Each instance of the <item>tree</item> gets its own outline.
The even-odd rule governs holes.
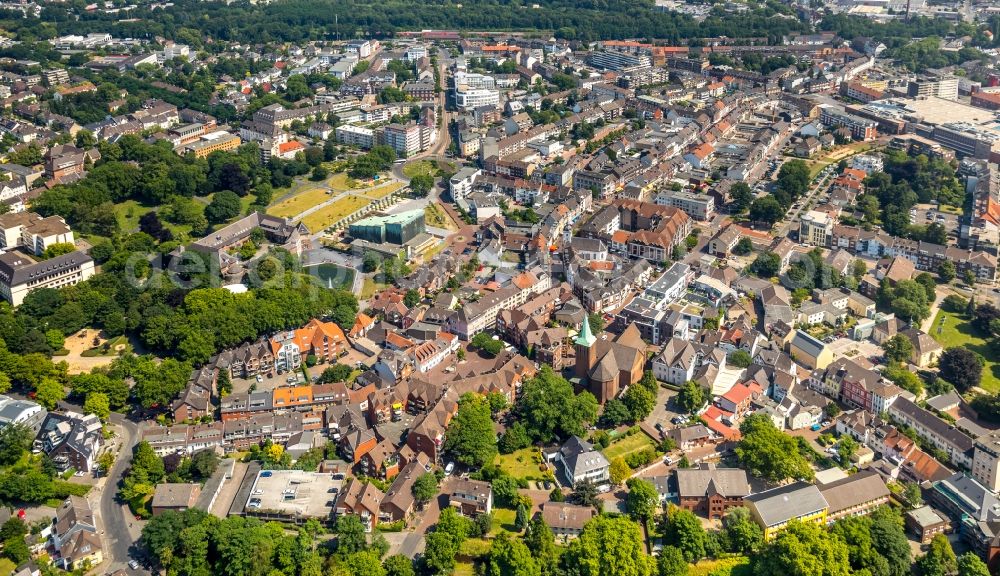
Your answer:
[[[975,554],[970,551],[957,558],[958,576],[990,576],[989,570],[986,564]]]
[[[954,264],[951,260],[944,260],[938,267],[937,272],[941,281],[945,283],[950,282],[956,278],[956,268]]]
[[[515,521],[514,525],[515,529],[519,531],[523,531],[527,525],[528,519],[528,513],[526,508],[523,503],[519,502],[516,509]]]
[[[851,573],[848,547],[842,539],[830,537],[824,529],[812,523],[805,523],[793,520],[775,539],[765,545],[762,549],[752,560],[753,572],[755,576],[771,576],[779,574],[793,576],[847,576]]]
[[[510,454],[516,451],[527,447],[531,445],[531,439],[524,424],[520,422],[516,422],[505,430],[498,443],[499,452],[503,454]]]
[[[87,414],[93,414],[102,420],[106,420],[110,414],[110,406],[108,397],[105,393],[95,392],[87,395],[84,405],[84,412]]]
[[[225,222],[239,215],[241,210],[241,205],[239,196],[234,192],[227,190],[222,190],[214,194],[212,200],[205,209],[205,216],[209,223],[216,224]]]
[[[979,385],[982,375],[983,362],[981,356],[964,347],[950,347],[943,352],[938,361],[940,377],[954,385],[961,393]]]
[[[632,518],[638,521],[647,521],[651,519],[655,513],[659,502],[659,495],[652,483],[642,478],[630,478],[626,484],[629,491],[626,500],[626,507],[629,514]]]
[[[947,576],[957,572],[958,568],[957,558],[945,534],[936,534],[930,543],[927,553],[922,556],[918,557],[914,565],[915,573],[919,576]]]
[[[851,459],[857,451],[858,445],[856,441],[851,437],[847,435],[843,435],[837,445],[837,452],[842,467],[849,467],[851,464]]]
[[[923,504],[923,499],[922,490],[917,482],[905,482],[903,485],[903,496],[911,509],[919,507]]]
[[[682,386],[675,399],[677,406],[689,414],[693,414],[705,404],[707,398],[707,394],[706,390],[694,381],[688,381]]]
[[[57,380],[50,378],[43,378],[36,388],[34,400],[44,407],[49,410],[55,409],[58,403],[65,399],[66,393],[62,384]]]
[[[432,499],[438,493],[438,483],[434,474],[430,473],[425,473],[416,479],[411,487],[412,493],[419,506],[422,507]]]
[[[623,402],[628,409],[630,413],[632,420],[637,422],[646,418],[652,411],[655,407],[656,401],[656,397],[646,388],[638,384],[629,386],[622,398]]]
[[[809,463],[800,453],[795,439],[776,428],[770,418],[766,415],[754,414],[747,417],[740,426],[742,437],[735,450],[736,454],[740,461],[751,474],[776,483],[789,478],[809,479],[813,477],[813,471]]]
[[[631,475],[632,471],[625,461],[624,457],[618,456],[611,461],[609,471],[610,479],[612,484],[617,486],[622,484]]]
[[[432,176],[428,174],[418,174],[411,179],[410,184],[410,189],[414,196],[422,198],[426,196],[434,186],[434,180]]]
[[[776,254],[772,252],[761,252],[750,265],[750,272],[759,277],[764,278],[770,278],[775,276],[780,272],[781,266],[781,258]]]
[[[730,187],[731,207],[734,214],[741,214],[747,211],[754,199],[752,191],[749,185],[744,182],[736,182]]]
[[[750,254],[753,250],[753,245],[752,240],[748,237],[742,237],[733,248],[733,253],[739,255],[746,255]]]
[[[31,448],[34,437],[33,430],[22,424],[17,423],[8,425],[0,429],[0,465],[11,465],[17,462],[22,456],[26,452]]]
[[[352,576],[385,576],[385,571],[378,556],[374,551],[367,550],[354,553],[346,557],[344,564],[348,572]]]
[[[424,566],[433,574],[445,574],[449,573],[454,569],[455,563],[455,556],[458,551],[458,545],[450,535],[444,532],[434,531],[425,538],[426,543],[423,559]]]
[[[500,354],[504,348],[503,342],[494,339],[484,332],[480,332],[473,337],[470,341],[471,345],[490,357],[494,357]]]
[[[658,576],[687,576],[689,568],[689,566],[682,553],[679,549],[673,546],[664,546],[657,561],[657,570]]]
[[[665,543],[676,547],[681,551],[685,559],[690,563],[694,563],[705,556],[705,549],[706,533],[699,520],[692,512],[670,504],[664,517],[662,529]]]
[[[580,576],[652,576],[655,564],[646,553],[639,526],[629,519],[621,517],[598,516],[587,523],[578,539],[572,542],[561,558],[563,566]]]
[[[454,453],[458,461],[471,467],[478,468],[492,462],[497,454],[497,447],[489,403],[483,396],[468,392],[460,398],[458,411],[448,427],[444,447],[445,451]]]
[[[323,384],[327,383],[344,382],[348,379],[353,371],[351,367],[343,364],[335,364],[324,369],[316,382]]]
[[[413,308],[420,302],[421,298],[420,294],[417,290],[413,289],[409,289],[405,294],[404,299],[404,303],[407,308]]]
[[[606,402],[599,421],[601,425],[610,428],[614,428],[631,420],[632,414],[624,402],[616,398],[612,398]]]
[[[592,482],[588,480],[582,480],[575,483],[570,497],[577,503],[583,506],[597,507],[598,503],[598,494],[597,486]]]
[[[737,368],[745,368],[752,363],[752,358],[749,353],[742,349],[738,349],[729,354],[727,361],[728,363]]]
[[[342,557],[346,557],[361,551],[367,550],[367,543],[365,535],[365,529],[358,515],[342,515],[337,518],[333,531],[337,536],[337,553]]]
[[[541,576],[541,571],[536,560],[532,555],[529,549],[522,541],[511,539],[505,532],[501,532],[492,542],[489,553],[485,562],[484,572],[485,576]]]
[[[904,576],[910,574],[911,556],[911,551],[908,540],[904,531],[903,522],[899,512],[889,506],[883,506],[878,508],[869,516],[870,522],[869,530],[873,547],[878,555],[886,559],[889,570],[889,576]]]
[[[557,557],[553,532],[539,514],[537,517],[529,522],[524,535],[523,540],[544,574],[551,574],[554,568]]]
[[[785,210],[777,200],[772,196],[764,196],[754,200],[750,206],[749,213],[749,217],[751,221],[764,224],[768,227],[772,226],[784,216]]]
[[[412,560],[405,556],[398,554],[386,558],[383,565],[387,576],[415,576]]]
[[[547,364],[532,378],[523,384],[521,397],[516,407],[517,416],[525,425],[530,435],[536,440],[547,443],[555,439],[584,434],[586,424],[595,421],[599,407],[595,397],[590,392],[583,392],[578,395],[574,394],[572,384],[554,372]]]
[[[728,551],[741,554],[748,555],[758,550],[764,541],[762,528],[754,521],[749,510],[744,507],[736,507],[728,511],[722,520],[722,538]]]
[[[588,315],[588,322],[593,333],[596,334],[600,333],[605,328],[605,323],[603,315],[599,313],[592,313]]]
[[[909,338],[902,334],[897,334],[884,342],[882,347],[888,360],[898,362],[907,362],[911,359],[914,349],[912,343]]]

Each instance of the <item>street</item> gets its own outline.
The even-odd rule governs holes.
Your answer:
[[[116,496],[119,484],[130,464],[133,450],[139,440],[139,427],[120,414],[111,413],[110,422],[118,426],[122,434],[120,449],[113,466],[100,489],[99,516],[98,522],[105,542],[105,572],[112,572],[119,569],[126,569],[130,558],[134,556],[132,548],[140,535],[141,529],[133,518],[127,505],[118,503]],[[150,574],[143,568],[129,572],[133,574]]]

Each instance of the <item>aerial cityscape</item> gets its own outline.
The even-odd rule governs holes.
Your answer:
[[[294,0],[0,0],[0,576],[432,576],[999,576],[1000,556],[1000,6],[995,0],[643,0],[505,2]]]

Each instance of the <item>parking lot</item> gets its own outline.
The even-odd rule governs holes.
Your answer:
[[[308,472],[297,470],[267,470],[259,472],[253,486],[246,508],[247,514],[296,519],[319,518],[327,518],[331,513],[344,479],[343,474],[331,474]]]

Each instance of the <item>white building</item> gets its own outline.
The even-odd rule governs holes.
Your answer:
[[[338,143],[354,146],[367,149],[374,146],[375,138],[375,133],[371,129],[353,125],[345,124],[337,127],[335,131],[336,139]]]

